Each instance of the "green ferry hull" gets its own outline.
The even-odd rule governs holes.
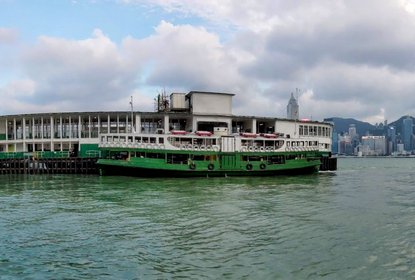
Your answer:
[[[278,169],[252,170],[237,169],[231,170],[223,170],[219,169],[215,170],[193,170],[189,169],[183,170],[178,170],[166,169],[132,166],[124,166],[109,164],[105,164],[98,162],[98,167],[101,175],[131,176],[140,177],[217,177],[240,176],[270,176],[293,175],[309,174],[318,172],[320,164],[319,161],[314,161],[306,164],[295,166],[297,167],[286,167],[282,166]]]

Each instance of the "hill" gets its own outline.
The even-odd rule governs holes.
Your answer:
[[[401,118],[389,124],[388,126],[393,126],[395,127],[397,132],[400,133],[402,133],[403,125],[403,120],[407,118],[409,116],[402,116]],[[411,116],[410,116],[412,119],[415,124],[415,118]]]
[[[360,136],[368,134],[367,133],[367,132],[376,130],[376,126],[373,125],[369,123],[360,121],[352,118],[348,118],[330,117],[332,118],[328,118],[324,119],[324,121],[331,122],[334,124],[334,128],[337,133],[339,133],[348,132],[349,130],[350,125],[353,124],[356,126],[356,130],[357,132]]]

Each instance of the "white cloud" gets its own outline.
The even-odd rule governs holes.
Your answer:
[[[238,75],[237,59],[229,50],[227,46],[221,44],[218,37],[214,34],[208,32],[203,28],[195,27],[188,25],[176,26],[170,23],[162,21],[155,29],[155,34],[147,38],[138,40],[133,38],[126,39],[123,44],[128,53],[135,57],[134,59],[146,63],[148,71],[146,75],[145,84],[152,86],[167,87],[173,90],[181,89],[185,90],[194,89],[223,91],[234,90],[235,85],[243,86],[244,82],[242,78]]]
[[[404,114],[414,114],[415,102],[411,102],[415,87],[415,19],[413,15],[414,0],[378,1],[337,0],[295,1],[270,0],[258,1],[220,0],[202,1],[180,0],[124,0],[126,4],[150,5],[189,19],[189,24],[176,24],[162,20],[150,36],[142,38],[127,37],[119,45],[97,28],[89,39],[81,40],[72,40],[47,36],[40,37],[35,45],[28,47],[22,57],[20,67],[22,75],[17,81],[28,80],[33,82],[33,90],[24,100],[15,95],[24,112],[24,105],[46,108],[52,104],[57,108],[71,110],[127,109],[128,99],[132,94],[139,103],[136,108],[140,110],[152,110],[152,95],[164,87],[169,91],[203,90],[233,92],[237,94],[234,100],[234,113],[245,115],[285,116],[286,105],[291,92],[300,87],[304,93],[300,97],[300,112],[302,116],[320,120],[325,117],[339,116],[352,117],[379,122],[384,117],[393,120]],[[206,21],[196,26],[191,24],[191,17],[199,17]],[[9,42],[10,35],[2,37],[0,28],[0,42]],[[5,34],[16,34],[7,29]],[[5,86],[10,90],[12,82]]]
[[[92,38],[77,41],[43,36],[39,38],[38,42],[25,53],[22,60],[26,75],[37,82],[38,86],[34,98],[29,102],[42,104],[48,102],[71,102],[78,104],[81,108],[96,109],[104,102],[111,102],[129,94],[134,85],[138,65],[131,62],[128,58],[124,57],[122,50],[99,30],[94,30]]]
[[[10,44],[16,42],[18,37],[18,32],[14,29],[0,27],[0,45],[3,44]]]

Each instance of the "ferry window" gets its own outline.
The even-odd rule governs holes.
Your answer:
[[[283,164],[285,161],[285,159],[283,155],[275,155],[277,156],[272,156],[268,157],[268,162],[274,164]]]
[[[259,146],[257,147],[263,146],[263,140],[255,140],[254,142],[254,146]]]
[[[159,144],[164,144],[164,138],[160,137],[159,140]]]
[[[156,153],[147,153],[147,158],[164,158],[164,154]]]
[[[314,128],[313,126],[314,136],[317,136],[317,126],[314,126]]]
[[[149,141],[148,137],[143,137],[143,143],[149,143]]]
[[[216,161],[217,160],[217,156],[215,155],[209,155],[205,157],[205,160],[210,161]]]
[[[144,152],[136,152],[135,155],[135,157],[140,158],[144,158],[145,154]]]
[[[288,141],[286,143],[288,148],[289,146],[290,148],[290,142]]]
[[[300,125],[299,128],[299,135],[302,136],[303,134],[303,125]]]
[[[203,161],[204,159],[204,155],[195,155],[191,158],[194,160],[199,161]]]
[[[247,156],[247,160],[245,161],[263,161],[264,159],[263,157],[259,156]]]
[[[188,160],[188,155],[186,154],[167,154],[167,163],[176,164],[187,164]]]
[[[308,134],[308,126],[304,126],[304,135],[307,136]]]
[[[319,125],[318,130],[318,136],[322,136],[322,129]]]
[[[265,147],[273,147],[275,142],[276,141],[265,141]]]
[[[156,138],[154,137],[150,137],[150,143],[156,143]]]

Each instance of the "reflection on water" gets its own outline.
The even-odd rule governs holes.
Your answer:
[[[145,179],[125,177],[73,176],[0,176],[0,275],[6,278],[51,278],[88,279],[92,278],[125,279],[196,278],[229,279],[320,279],[406,279],[415,277],[414,219],[415,201],[413,168],[415,164],[411,162],[363,159],[340,159],[338,172],[298,176],[254,178]]]

